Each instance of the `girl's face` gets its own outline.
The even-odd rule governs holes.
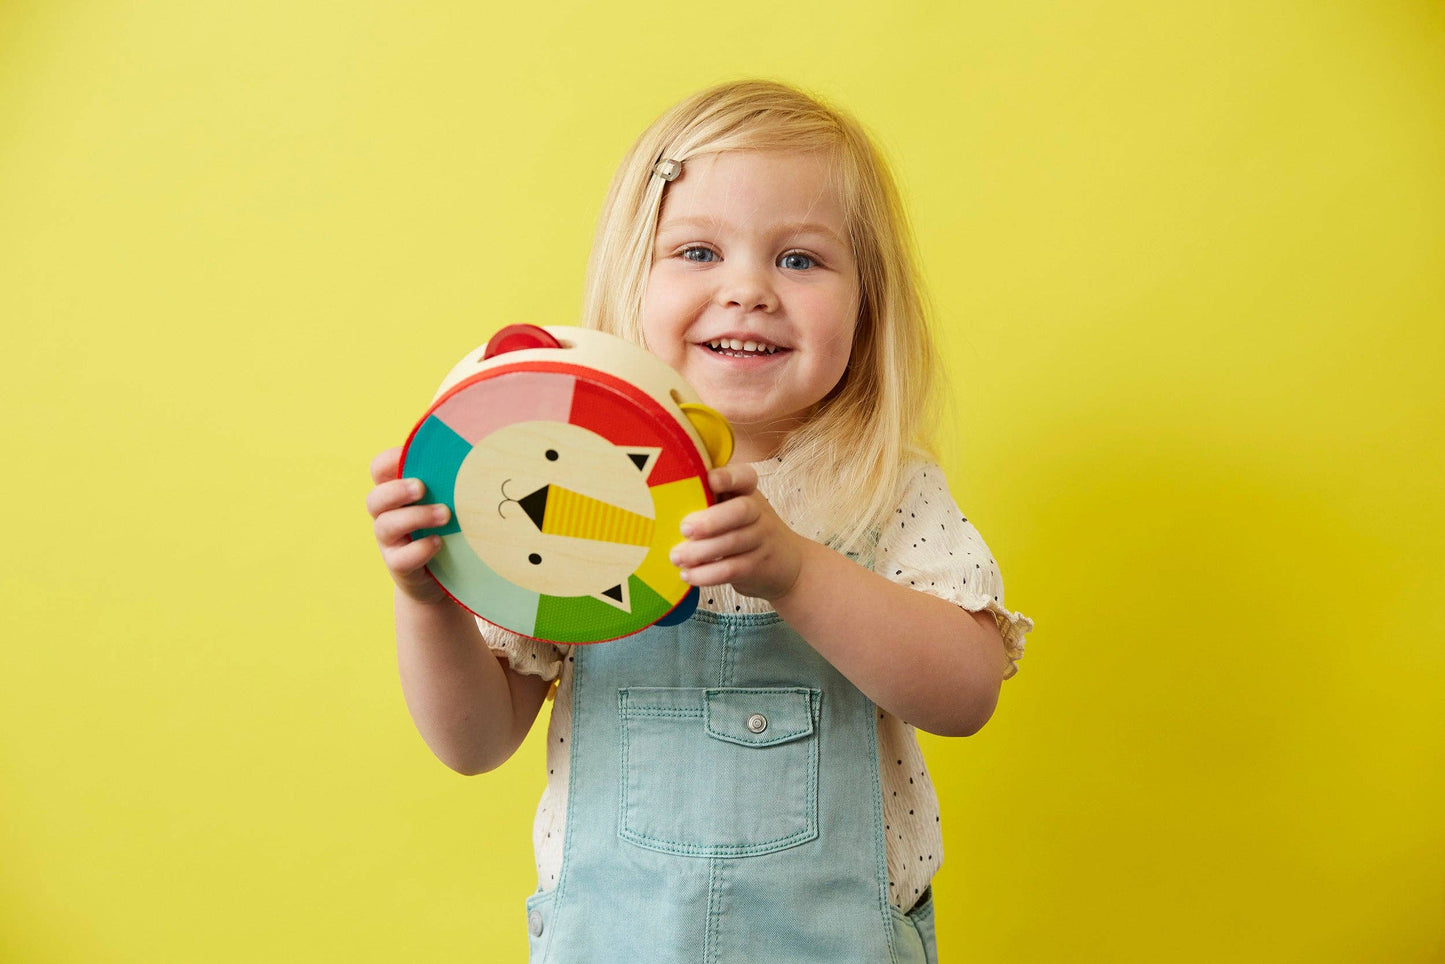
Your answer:
[[[849,360],[859,308],[859,284],[840,199],[831,186],[826,160],[820,155],[750,152],[709,153],[686,160],[682,176],[668,186],[661,210],[642,314],[642,326],[648,348],[678,371],[707,404],[728,417],[737,433],[737,459],[753,461],[769,456],[841,379]]]

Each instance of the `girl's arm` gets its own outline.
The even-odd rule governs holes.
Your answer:
[[[1001,634],[991,613],[971,613],[943,599],[898,584],[790,530],[756,489],[756,473],[747,465],[716,469],[708,478],[714,491],[732,497],[682,520],[687,541],[673,550],[672,558],[690,584],[702,586],[731,583],[738,592],[768,600],[783,619],[881,708],[924,730],[943,735],[969,735],[979,730],[993,714],[1008,663]]]
[[[491,771],[511,757],[531,728],[551,683],[514,672],[485,645],[474,618],[450,599],[441,604],[418,603],[398,588],[395,595],[398,663],[405,702],[419,732],[436,757],[456,771],[469,775]]]
[[[409,540],[411,531],[445,523],[446,506],[412,504],[424,494],[419,480],[397,478],[400,449],[390,449],[377,456],[370,467],[376,485],[366,500],[383,559],[395,583],[395,617],[399,668],[406,705],[423,739],[440,760],[460,773],[473,774],[494,769],[513,754],[533,724],[550,684],[539,678],[515,673],[488,649],[472,616],[445,596],[423,569],[439,548],[438,539]]]
[[[804,539],[798,576],[790,590],[771,601],[778,614],[880,707],[923,730],[945,736],[968,736],[978,731],[992,717],[1008,663],[1001,633],[991,612],[970,612],[950,602],[894,582],[817,543]]]

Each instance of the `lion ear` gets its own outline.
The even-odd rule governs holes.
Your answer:
[[[561,342],[544,329],[538,326],[525,324],[517,324],[504,327],[495,333],[488,342],[484,351],[483,360],[489,359],[499,354],[520,350],[542,348],[563,348]]]
[[[648,478],[662,451],[660,447],[637,447],[630,446],[622,448],[629,459],[636,467],[644,480]]]
[[[709,407],[699,403],[681,403],[679,406],[701,438],[711,460],[711,468],[717,468],[726,464],[731,457],[734,446],[734,436],[730,425],[724,415]]]
[[[627,613],[631,613],[629,585],[625,581],[613,587],[599,593],[591,594],[595,598]]]

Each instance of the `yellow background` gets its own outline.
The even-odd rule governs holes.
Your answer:
[[[395,676],[388,587],[363,510],[369,456],[400,441],[451,364],[501,323],[573,321],[595,216],[612,169],[638,130],[678,97],[723,78],[768,75],[806,86],[856,112],[892,157],[911,205],[956,388],[960,440],[946,458],[957,497],[1002,562],[1010,603],[1038,620],[1030,651],[991,725],[974,739],[926,741],[943,801],[948,862],[937,882],[945,962],[1445,961],[1445,564],[1445,390],[1445,9],[1438,0],[935,3],[614,4],[31,2],[0,3],[0,310],[5,517],[0,641],[0,960],[8,962],[504,961],[524,955],[532,807],[543,780],[538,740],[496,774],[467,780],[433,760],[409,724]]]

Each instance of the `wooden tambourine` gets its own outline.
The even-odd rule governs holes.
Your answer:
[[[440,535],[443,547],[428,565],[429,572],[458,603],[489,622],[522,635],[562,643],[595,643],[631,634],[657,623],[682,622],[697,605],[697,590],[684,583],[667,554],[681,539],[678,527],[683,516],[714,503],[706,473],[730,458],[734,435],[723,416],[702,404],[690,387],[665,363],[630,341],[582,328],[517,325],[504,328],[452,369],[408,439],[401,458],[401,476],[418,478],[427,486],[423,503],[442,503],[452,509],[449,525],[417,531],[412,538]]]

